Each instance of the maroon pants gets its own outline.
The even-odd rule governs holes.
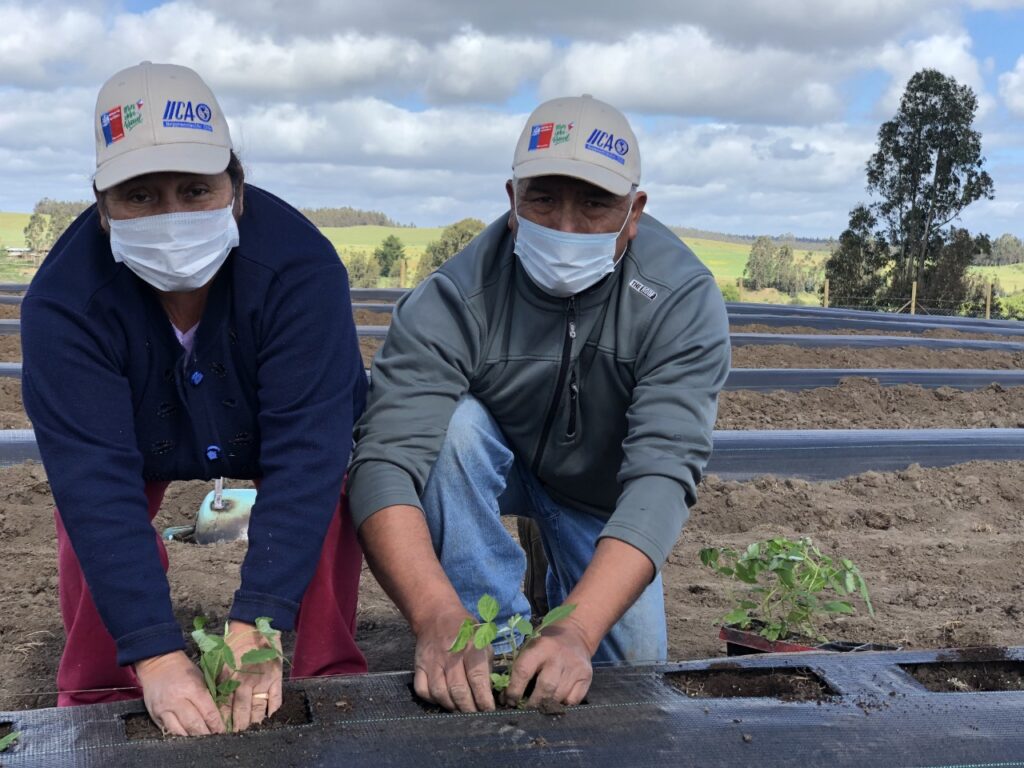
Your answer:
[[[300,605],[296,625],[296,641],[291,668],[291,677],[364,673],[367,669],[365,660],[354,640],[358,587],[362,561],[362,555],[351,519],[343,508],[344,496],[336,509],[325,539],[317,569]],[[100,618],[57,510],[55,510],[57,536],[60,607],[66,635],[66,643],[57,674],[58,707],[141,698],[142,692],[132,668],[118,666],[114,641]],[[145,488],[151,521],[158,511],[168,483],[147,483]],[[167,571],[168,559],[163,540],[154,530],[163,567]]]

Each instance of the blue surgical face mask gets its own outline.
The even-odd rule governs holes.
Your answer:
[[[616,241],[630,219],[633,199],[621,228],[615,233],[592,234],[570,233],[544,227],[520,216],[516,207],[517,230],[514,251],[530,278],[546,293],[563,298],[577,294],[592,286],[614,270],[616,263]]]

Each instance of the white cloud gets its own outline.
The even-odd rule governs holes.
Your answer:
[[[737,49],[724,46],[698,27],[686,26],[654,34],[633,34],[616,43],[578,42],[570,45],[563,58],[541,79],[540,90],[545,97],[588,92],[621,108],[656,114],[670,113],[744,120],[766,120],[772,122],[813,122],[836,117],[843,109],[831,79],[837,79],[839,68],[819,57],[772,48]]]
[[[825,9],[820,0],[732,0],[728,2],[680,2],[676,0],[647,0],[643,3],[625,4],[619,0],[589,0],[585,3],[520,0],[514,4],[459,0],[347,2],[332,0],[256,0],[242,4],[229,0],[211,0],[204,5],[248,28],[263,29],[271,27],[293,34],[313,34],[325,30],[356,30],[367,34],[390,33],[431,41],[446,39],[466,24],[492,35],[525,35],[552,38],[611,40],[622,38],[624,31],[659,31],[679,25],[700,25],[717,39],[743,45],[765,44],[812,50],[860,47],[901,32],[936,10],[961,4],[956,0],[832,0]]]
[[[975,89],[988,116],[983,135],[999,197],[968,210],[972,228],[1021,232],[1024,173],[1020,135],[984,88],[998,58],[979,27],[968,23],[973,9],[1024,7],[1024,0],[737,0],[723,4],[657,0],[634,4],[596,0],[584,4],[523,0],[514,5],[464,0],[354,2],[350,0],[170,0],[142,13],[99,0],[0,0],[0,91],[7,106],[0,119],[0,210],[28,210],[39,197],[87,197],[93,162],[92,108],[97,89],[116,70],[145,59],[191,65],[207,79],[223,104],[251,179],[299,205],[346,205],[382,210],[399,220],[433,226],[471,215],[488,220],[502,212],[513,146],[535,98],[589,92],[627,111],[640,139],[650,211],[667,222],[746,233],[791,231],[813,235],[838,234],[851,207],[864,198],[864,163],[873,150],[878,122],[891,116],[910,75],[924,66],[937,68]],[[999,78],[999,98],[1015,115],[1024,116],[1024,57]],[[888,78],[880,95],[877,73]]]
[[[877,57],[877,63],[892,75],[892,82],[878,104],[881,114],[889,116],[898,109],[901,97],[911,76],[922,68],[932,68],[954,78],[962,85],[970,85],[978,98],[978,116],[984,116],[994,105],[994,99],[987,93],[979,62],[971,52],[972,38],[965,32],[940,34],[903,44],[888,43]]]
[[[1015,68],[1011,71],[1002,74],[999,78],[999,86],[1000,94],[1008,109],[1020,117],[1024,117],[1024,55],[1017,60]]]
[[[0,6],[0,70],[3,74],[3,85],[56,85],[69,74],[70,64],[77,56],[84,56],[92,43],[103,38],[103,25],[96,16],[73,8],[49,9],[44,6],[5,4]]]
[[[1024,8],[1024,0],[969,0],[970,7],[981,10],[1008,10]]]
[[[294,105],[255,106],[232,117],[232,136],[245,154],[271,161],[298,161],[309,159],[346,165],[445,169],[505,173],[510,166],[514,145],[526,117],[469,107],[411,111],[379,99],[363,98],[308,106]]]
[[[554,54],[554,45],[549,41],[524,38],[508,38],[486,35],[467,27],[450,39],[439,44],[430,58],[431,65],[427,75],[425,91],[431,102],[467,101],[500,102],[514,94],[525,80],[534,78],[546,69]]]

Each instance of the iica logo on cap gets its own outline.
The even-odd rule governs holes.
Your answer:
[[[124,138],[127,133],[142,124],[144,100],[140,99],[133,103],[121,106],[117,106],[105,112],[100,114],[100,123],[106,146],[110,145]]]
[[[569,141],[574,124],[573,122],[556,124],[552,122],[531,126],[530,141],[528,151],[543,149],[565,143]]]
[[[615,161],[620,164],[625,164],[625,156],[629,151],[629,143],[624,139],[615,137],[612,133],[599,129],[594,129],[585,142],[585,149],[596,152]]]
[[[201,130],[212,132],[214,130],[211,124],[212,116],[211,108],[205,103],[200,102],[194,105],[191,101],[167,100],[161,124],[166,128],[179,128]]]

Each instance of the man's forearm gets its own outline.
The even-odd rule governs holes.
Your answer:
[[[435,554],[422,510],[412,506],[396,505],[381,509],[368,518],[358,530],[368,564],[383,588],[409,622],[415,634],[434,616],[442,611],[462,607],[458,595],[445,574]]]
[[[566,603],[575,604],[577,608],[568,619],[580,627],[592,656],[606,634],[632,605],[655,576],[655,569],[650,559],[636,547],[617,539],[603,538],[598,543],[594,556],[577,585],[566,598]]]

